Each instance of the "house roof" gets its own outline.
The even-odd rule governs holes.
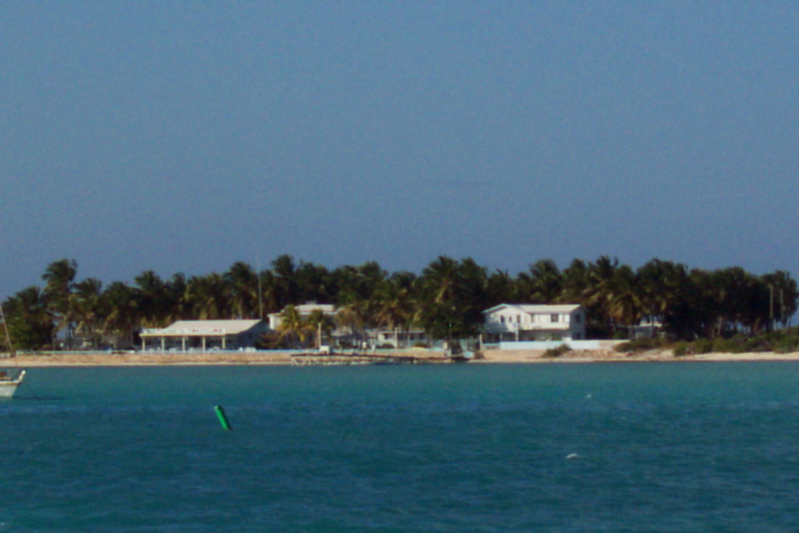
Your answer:
[[[518,312],[533,314],[548,314],[552,313],[563,314],[568,314],[582,307],[578,304],[560,304],[556,305],[534,304],[500,304],[484,311],[483,314],[490,314],[505,308],[514,310]]]
[[[310,302],[304,304],[294,305],[294,309],[302,316],[310,315],[314,310],[321,310],[325,314],[335,314],[335,304],[322,304]],[[285,308],[279,312],[271,313],[270,316],[280,316],[285,310]]]
[[[335,310],[335,306],[332,304],[328,304],[306,303],[307,304],[296,305],[295,308],[300,314],[309,314],[315,310],[321,310],[326,313],[333,313]]]
[[[217,336],[236,335],[251,329],[263,321],[256,319],[250,320],[184,320],[178,321],[163,329],[156,329],[143,331],[141,336],[178,336],[182,337],[199,336]]]

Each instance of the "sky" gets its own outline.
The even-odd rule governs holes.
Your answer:
[[[164,277],[224,272],[237,260],[264,269],[281,253],[332,268],[375,260],[386,270],[419,272],[439,255],[473,259],[483,266],[516,274],[541,258],[552,258],[564,269],[576,257],[590,262],[605,254],[636,267],[655,257],[709,270],[738,265],[757,275],[776,270],[799,271],[797,169],[799,145],[799,2],[753,2],[379,1],[192,2],[131,1],[77,2],[4,0],[0,7],[0,297],[39,284],[47,265],[64,257],[78,261],[78,277],[128,282],[147,269]]]

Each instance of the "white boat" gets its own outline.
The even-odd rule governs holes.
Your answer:
[[[26,372],[24,369],[20,371],[15,371],[11,376],[6,370],[0,370],[0,398],[9,398],[13,397],[17,389],[22,382]],[[0,306],[0,321],[5,337],[5,345],[9,352],[8,356],[12,358],[16,356],[11,340],[8,327],[1,304]]]
[[[0,398],[9,398],[13,397],[18,387],[22,382],[26,372],[25,370],[21,370],[15,377],[10,376],[4,371],[0,371]]]

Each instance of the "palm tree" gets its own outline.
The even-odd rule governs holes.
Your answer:
[[[315,301],[318,302],[325,302],[329,301],[332,295],[331,278],[330,272],[323,266],[312,263],[300,262],[295,274],[297,286],[298,301],[303,302]]]
[[[168,302],[166,286],[160,277],[153,270],[147,270],[134,279],[138,303],[137,308],[140,314],[139,318],[142,326],[147,327],[164,327],[170,313]]]
[[[344,305],[349,302],[357,300],[369,301],[375,293],[385,282],[388,276],[387,272],[382,269],[377,262],[371,261],[358,267],[348,266],[339,267],[331,273],[331,284],[335,289],[334,301],[338,305]]]
[[[589,279],[589,266],[582,260],[574,258],[569,267],[564,270],[562,274],[562,285],[563,287],[561,299],[562,303],[578,303],[586,306],[586,297],[588,293]]]
[[[692,269],[689,273],[689,284],[692,297],[686,302],[693,305],[689,308],[692,312],[688,314],[688,309],[682,308],[679,317],[690,324],[684,326],[685,333],[681,336],[688,338],[699,337],[714,338],[724,327],[720,301],[721,293],[718,288],[718,280],[713,272],[699,269]],[[690,316],[690,319],[685,319],[684,316]]]
[[[258,278],[256,273],[251,266],[243,262],[235,262],[224,275],[224,279],[227,286],[227,296],[233,315],[240,318],[247,318],[255,316],[257,314],[259,294],[258,291]]]
[[[594,263],[589,263],[587,271],[587,285],[584,294],[585,303],[594,310],[594,315],[604,321],[608,322],[608,317],[607,302],[612,298],[612,286],[613,280],[619,265],[618,258],[611,259],[606,256],[602,256]]]
[[[188,280],[186,292],[186,300],[190,307],[192,316],[196,319],[205,320],[221,319],[230,316],[229,309],[227,304],[225,286],[223,278],[217,273],[213,273],[203,276],[193,276]]]
[[[259,280],[260,284],[259,291],[259,318],[263,320],[268,314],[277,312],[280,308],[278,304],[279,295],[275,278],[273,274],[270,270],[264,270],[259,275]]]
[[[517,302],[524,301],[520,293],[519,285],[516,281],[506,270],[496,270],[488,276],[488,280],[487,291],[488,295],[484,307],[489,308],[502,303]]]
[[[313,309],[305,322],[309,331],[316,332],[316,349],[320,348],[322,344],[322,340],[325,335],[329,336],[334,326],[332,319],[324,313],[323,309]]]
[[[459,336],[473,335],[477,333],[483,321],[482,313],[485,308],[485,303],[488,297],[488,272],[486,268],[479,265],[470,257],[461,260],[459,268],[460,281],[459,285],[460,300],[459,305],[463,323]]]
[[[792,279],[789,272],[779,270],[762,276],[763,281],[769,290],[769,316],[771,322],[779,322],[784,328],[790,324],[790,319],[797,310],[797,284],[796,280]]]
[[[681,287],[685,285],[688,278],[688,270],[684,265],[657,259],[652,259],[638,269],[636,274],[639,283],[642,312],[653,321],[664,321],[665,316],[674,308],[680,297]]]
[[[444,303],[454,298],[458,281],[459,273],[459,266],[457,261],[447,256],[439,256],[438,259],[432,262],[423,270],[421,281],[427,295],[428,299],[437,304]]]
[[[710,334],[714,337],[727,336],[738,330],[743,326],[754,326],[755,320],[749,320],[748,314],[753,304],[752,297],[753,281],[750,274],[740,267],[730,267],[712,272],[709,277],[708,288],[713,292],[707,296],[715,299],[717,311],[716,316],[716,326]]]
[[[588,264],[583,303],[588,309],[589,314],[595,321],[596,334],[604,335],[617,333],[617,326],[632,320],[637,313],[634,292],[634,276],[631,269],[625,265],[621,273],[618,259],[601,256],[596,262]],[[610,331],[601,332],[605,328],[609,327]]]
[[[188,283],[185,274],[181,273],[177,273],[172,275],[170,279],[166,281],[164,285],[166,314],[165,315],[165,323],[169,323],[177,321],[191,318],[191,311],[190,306],[187,300],[187,291]]]
[[[71,297],[76,323],[75,333],[81,336],[85,342],[89,343],[92,348],[98,348],[102,337],[102,325],[104,318],[104,310],[102,304],[102,282],[95,278],[88,278],[75,285],[75,290]]]
[[[278,331],[281,337],[290,341],[296,341],[300,346],[304,345],[306,340],[313,329],[302,317],[294,305],[289,304],[281,314],[281,322],[278,327]]]
[[[283,254],[275,259],[272,263],[272,272],[275,279],[275,287],[277,298],[278,308],[282,308],[289,304],[294,304],[298,303],[298,285],[296,277],[297,268],[294,259],[291,255]]]
[[[350,302],[360,298],[358,287],[358,282],[359,274],[356,268],[348,265],[344,265],[333,270],[331,274],[332,284],[335,288],[335,294],[333,297],[333,303],[338,306],[342,306]]]
[[[52,341],[52,334],[54,327],[52,316],[48,309],[48,303],[45,295],[41,289],[35,286],[31,286],[10,297],[3,305],[4,313],[14,347],[22,349],[40,349],[47,348]]]
[[[67,347],[71,347],[72,341],[72,335],[74,327],[70,296],[72,292],[77,271],[77,264],[76,260],[61,259],[50,264],[41,278],[46,282],[44,293],[48,302],[48,307],[54,319],[55,327],[53,333],[53,344],[55,344],[55,336],[62,331],[66,332]]]
[[[388,277],[388,273],[380,267],[378,263],[374,261],[369,261],[358,267],[359,289],[359,296],[363,299],[371,299],[376,292],[382,287]]]
[[[635,274],[629,266],[623,265],[617,269],[611,282],[611,288],[607,296],[606,308],[608,312],[608,316],[611,320],[614,327],[618,324],[629,327],[640,323],[641,317],[641,298],[640,300]]]
[[[551,304],[557,301],[561,297],[563,290],[563,277],[556,263],[550,259],[543,259],[538,261],[529,267],[529,273],[521,273],[519,276],[519,283],[524,294],[524,300],[533,303]]]
[[[344,305],[338,307],[336,311],[335,322],[339,330],[343,332],[348,332],[360,339],[366,338],[366,329],[370,323],[370,315],[368,302],[355,299]]]
[[[407,330],[413,316],[413,310],[412,290],[415,277],[412,273],[397,273],[387,280],[376,292],[373,299],[375,310],[375,320],[379,326],[394,330],[395,342],[395,347],[399,349],[399,342],[398,333],[399,329]]]
[[[482,312],[489,294],[488,289],[488,275],[486,269],[476,264],[473,259],[467,258],[458,262],[446,256],[441,256],[425,268],[419,280],[419,304],[417,310],[417,318],[428,333],[437,338],[461,338],[476,334],[482,321]]]
[[[117,281],[110,284],[102,294],[102,305],[106,310],[102,328],[104,336],[110,339],[112,344],[115,349],[119,348],[123,340],[132,346],[134,332],[138,327],[137,297],[136,292],[125,283]]]

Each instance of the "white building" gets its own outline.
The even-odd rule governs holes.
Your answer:
[[[422,329],[417,328],[407,329],[400,329],[379,329],[367,331],[367,334],[374,339],[374,343],[376,347],[406,348],[412,348],[418,345],[431,345],[434,341],[427,336],[426,332]]]
[[[645,338],[651,338],[649,339],[657,338],[663,330],[662,322],[651,317],[644,317],[638,325],[630,326],[628,330],[630,339]]]
[[[146,329],[141,332],[142,350],[153,349],[164,351],[171,350],[186,351],[190,349],[204,351],[215,349],[227,350],[254,347],[256,340],[268,330],[265,321],[256,320],[186,320],[178,321],[164,329]]]
[[[585,312],[581,306],[575,304],[557,305],[501,304],[484,311],[484,342],[560,340],[585,340]]]
[[[316,310],[321,310],[324,316],[334,320],[336,314],[336,310],[334,304],[319,304],[315,302],[309,302],[299,305],[294,305],[294,309],[298,312],[301,318],[306,319]],[[268,314],[269,328],[273,331],[277,331],[282,321],[282,315],[285,310],[277,313]]]

